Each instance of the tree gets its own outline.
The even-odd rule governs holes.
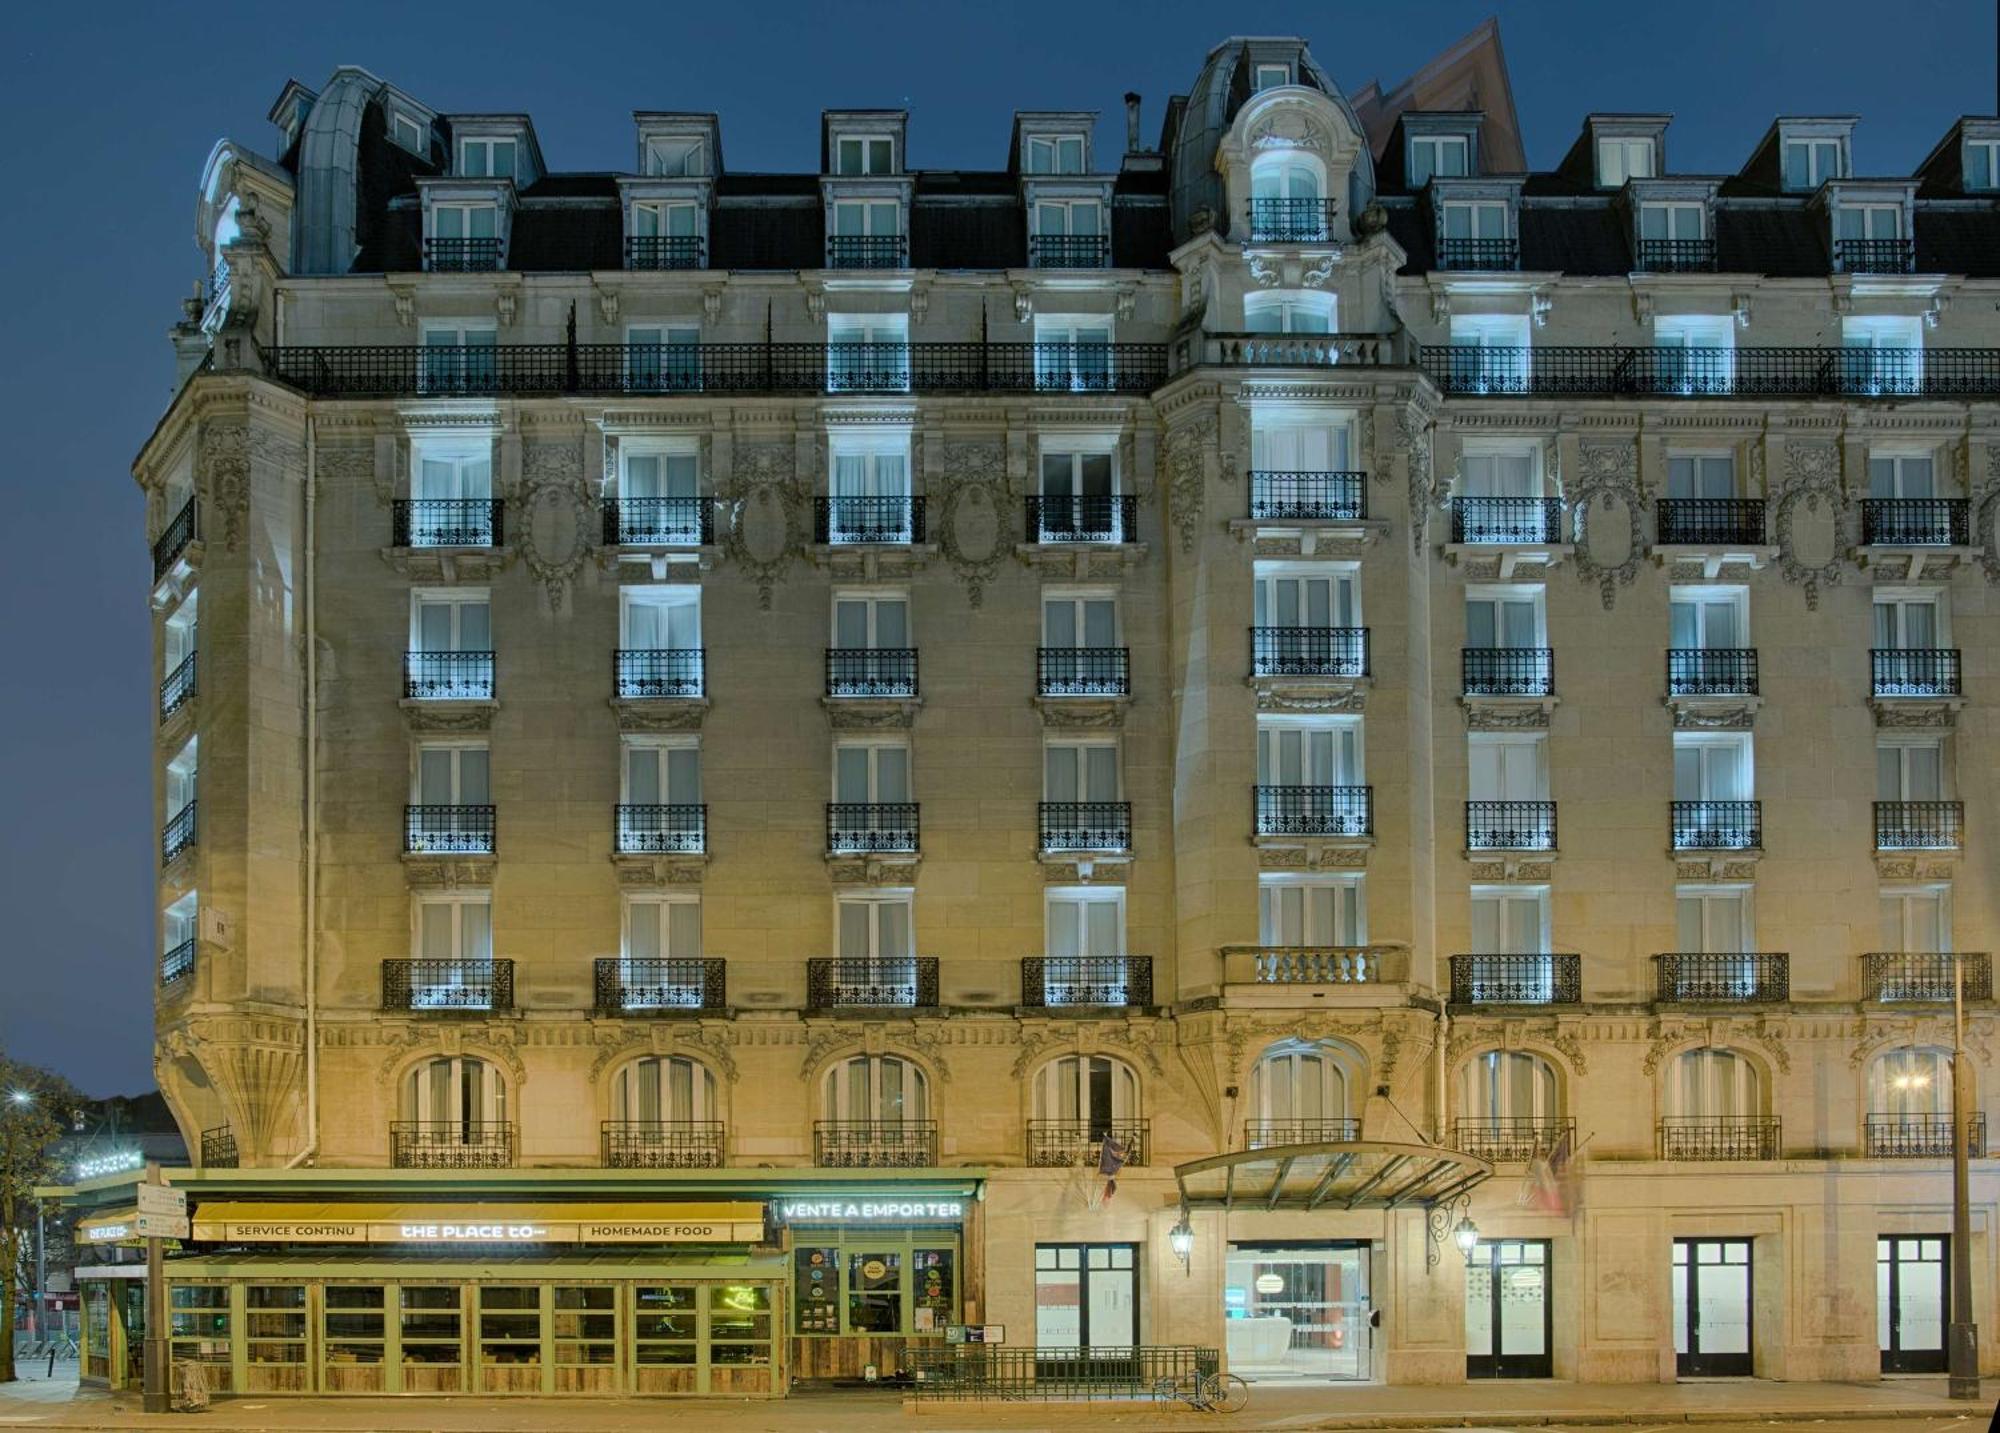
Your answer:
[[[0,1384],[15,1380],[14,1335],[22,1262],[36,1214],[35,1186],[50,1182],[58,1176],[57,1150],[64,1131],[63,1116],[82,1101],[73,1087],[56,1074],[9,1058],[0,1050]]]

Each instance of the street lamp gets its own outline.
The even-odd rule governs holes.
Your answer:
[[[34,1096],[31,1091],[24,1089],[16,1089],[10,1092],[11,1101],[18,1106],[26,1106],[34,1102]]]
[[[1480,1239],[1480,1232],[1476,1224],[1468,1214],[1461,1217],[1453,1232],[1453,1238],[1469,1266],[1472,1262],[1474,1254]]]
[[[1191,1255],[1194,1239],[1194,1233],[1188,1218],[1187,1212],[1183,1209],[1179,1221],[1169,1233],[1168,1240],[1171,1252],[1182,1263],[1187,1274],[1191,1277]]]

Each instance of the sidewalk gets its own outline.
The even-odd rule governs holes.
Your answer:
[[[506,1433],[629,1433],[633,1430],[742,1430],[747,1433],[957,1433],[962,1430],[1118,1429],[1120,1433],[1197,1427],[1296,1432],[1325,1429],[1644,1425],[1738,1426],[1774,1422],[1833,1421],[1983,1433],[1994,1404],[1949,1402],[1942,1377],[1847,1385],[1732,1380],[1676,1385],[1581,1385],[1561,1382],[1513,1381],[1443,1388],[1257,1386],[1244,1413],[1226,1417],[1140,1403],[927,1405],[917,1412],[895,1392],[812,1394],[781,1401],[457,1398],[453,1399],[279,1398],[260,1396],[216,1400],[206,1413],[147,1417],[135,1396],[78,1391],[73,1378],[0,1385],[0,1429],[109,1430],[179,1426],[231,1433],[281,1429],[289,1433]]]

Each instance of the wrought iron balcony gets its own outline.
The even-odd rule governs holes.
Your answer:
[[[1396,953],[1392,947],[1363,946],[1249,946],[1224,948],[1226,982],[1274,985],[1371,984],[1395,978],[1386,963]]]
[[[396,1121],[391,1124],[392,1166],[397,1168],[492,1169],[512,1167],[516,1161],[517,1127],[512,1121]]]
[[[920,848],[919,804],[914,802],[875,803],[832,802],[827,804],[827,840],[829,853],[916,853]]]
[[[1907,547],[1962,547],[1970,544],[1969,500],[1949,498],[1911,499],[1866,499],[1862,501],[1862,544],[1868,546]]]
[[[1039,647],[1037,658],[1037,695],[1041,697],[1124,697],[1130,695],[1129,649],[1124,647]]]
[[[665,1120],[648,1122],[607,1120],[601,1123],[601,1161],[605,1168],[670,1169],[715,1169],[723,1167],[724,1127],[721,1121]]]
[[[1073,392],[1147,394],[1167,379],[1167,350],[1164,344],[987,343],[971,342],[849,344],[767,342],[720,344],[532,344],[458,347],[384,346],[291,346],[264,351],[269,376],[316,397],[640,395],[678,394],[810,396],[831,393],[952,394]],[[1306,357],[1280,355],[1315,347],[1328,350],[1320,362],[1335,361],[1326,335],[1258,336],[1254,354],[1235,361],[1306,362]],[[1346,350],[1360,345],[1372,353],[1390,341],[1379,335],[1340,339]]]
[[[406,806],[406,829],[405,852],[411,854],[491,854],[495,852],[496,808],[492,805],[412,805]]]
[[[237,1168],[240,1163],[239,1149],[231,1125],[225,1124],[202,1130],[200,1135],[201,1167],[205,1169],[212,1168]]]
[[[833,269],[900,269],[907,266],[907,238],[900,234],[878,235],[836,235],[827,235],[827,267]]]
[[[1337,207],[1332,199],[1308,198],[1254,198],[1250,201],[1249,224],[1249,241],[1255,243],[1330,243]]]
[[[1324,367],[1339,364],[1370,366],[1400,365],[1408,362],[1406,340],[1395,334],[1339,333],[1327,334],[1224,332],[1194,334],[1181,341],[1179,351],[1186,359],[1183,367],[1214,365],[1229,367]]]
[[[1670,817],[1672,850],[1734,850],[1757,849],[1762,847],[1761,802],[1754,800],[1700,800],[1670,802]]]
[[[1873,397],[1920,396],[1973,397],[2000,389],[2000,348],[1913,348],[1907,349],[1563,346],[1521,347],[1428,345],[1419,348],[1418,363],[1443,393],[1465,395],[1721,397],[1824,396]]]
[[[1456,544],[1473,545],[1531,546],[1559,544],[1565,540],[1563,530],[1564,505],[1561,498],[1457,497],[1451,500],[1451,541]]]
[[[1910,239],[1869,239],[1843,238],[1834,240],[1834,255],[1837,271],[1850,274],[1909,274],[1914,272],[1914,242]]]
[[[1152,1006],[1154,994],[1152,958],[1144,956],[1087,956],[1079,957],[1030,957],[1022,959],[1022,1005],[1029,1008],[1074,1008],[1081,1007],[1146,1008]]]
[[[681,547],[707,546],[715,544],[714,502],[706,497],[605,499],[601,502],[603,543],[607,546]]]
[[[392,545],[399,548],[492,548],[504,545],[503,501],[498,499],[397,499],[392,502]]]
[[[1959,801],[1924,800],[1920,801],[1879,801],[1874,804],[1875,845],[1877,850],[1953,850],[1961,848],[1964,805]]]
[[[1114,1141],[1124,1153],[1123,1167],[1143,1167],[1149,1162],[1150,1124],[1144,1119],[1107,1121],[1037,1119],[1028,1121],[1026,1133],[1026,1164],[1032,1168],[1085,1166],[1093,1170],[1099,1167],[1105,1140]]]
[[[706,851],[706,804],[678,803],[674,804],[620,804],[615,809],[616,851],[621,854],[700,854]]]
[[[226,257],[218,255],[210,271],[203,282],[202,296],[204,311],[211,309],[227,297],[231,288],[231,269]]]
[[[918,650],[914,648],[827,648],[825,652],[827,697],[843,698],[911,699],[918,695]]]
[[[925,541],[925,500],[921,497],[859,497],[839,496],[815,498],[815,541],[824,544],[919,544]]]
[[[1028,238],[1028,267],[1039,269],[1099,269],[1109,267],[1111,260],[1111,246],[1109,235],[1069,234],[1031,234]]]
[[[161,860],[163,865],[170,863],[182,852],[197,844],[198,837],[197,814],[197,801],[190,799],[168,819],[162,831],[161,844]]]
[[[1364,837],[1373,835],[1372,786],[1363,785],[1259,785],[1254,788],[1255,835],[1264,836]]]
[[[594,1010],[601,1015],[652,1015],[720,1013],[727,1007],[726,962],[720,957],[648,958],[606,957],[594,961]]]
[[[501,240],[496,237],[454,238],[431,237],[424,240],[425,268],[431,272],[495,272],[503,269],[503,253]]]
[[[159,581],[194,540],[196,535],[196,501],[191,496],[160,533],[152,547],[154,580]]]
[[[934,1121],[918,1120],[876,1121],[820,1121],[814,1124],[814,1165],[827,1168],[933,1168],[937,1163],[937,1126]]]
[[[446,1013],[500,1013],[514,1010],[514,961],[510,959],[392,959],[382,961],[382,1008],[385,1012]]]
[[[1953,1153],[1954,1115],[1948,1111],[1898,1114],[1868,1113],[1864,1118],[1864,1150],[1868,1158],[1923,1158],[1950,1159]],[[1969,1114],[1967,1124],[1967,1156],[1981,1160],[1987,1156],[1986,1125],[1984,1112],[1974,1111]]]
[[[159,689],[159,715],[163,719],[172,715],[195,696],[197,671],[195,651],[191,650],[164,678]]]
[[[1244,1148],[1249,1149],[1267,1148],[1281,1145],[1354,1142],[1360,1138],[1361,1121],[1353,1118],[1323,1118],[1268,1121],[1246,1121],[1244,1128]]]
[[[454,651],[450,652],[406,652],[404,663],[404,698],[414,700],[437,701],[490,701],[495,695],[494,657],[493,651]]]
[[[1661,1003],[1696,1004],[1779,1004],[1789,1000],[1789,955],[1784,953],[1759,952],[1734,954],[1698,953],[1670,953],[1654,955],[1657,1001]]]
[[[1250,628],[1253,678],[1303,677],[1361,678],[1371,674],[1371,645],[1367,627],[1319,627],[1281,626]]]
[[[1450,956],[1450,1003],[1466,1005],[1537,1005],[1578,1003],[1582,999],[1580,956],[1573,954],[1463,954]]]
[[[706,263],[705,238],[699,235],[653,235],[649,236],[631,236],[626,239],[626,267],[631,270],[702,270]]]
[[[1637,266],[1639,271],[1649,273],[1687,273],[1714,272],[1718,266],[1715,240],[1710,239],[1639,239],[1637,250]]]
[[[1438,241],[1438,266],[1441,271],[1463,272],[1517,271],[1520,265],[1518,240],[1511,238],[1466,238],[1444,237]]]
[[[1351,470],[1311,471],[1252,469],[1250,473],[1250,516],[1253,521],[1326,521],[1357,522],[1367,519],[1366,473]]]
[[[1549,1154],[1566,1134],[1574,1148],[1575,1120],[1568,1117],[1529,1117],[1454,1118],[1451,1145],[1461,1152],[1497,1163],[1520,1163]]]
[[[160,961],[159,982],[162,986],[171,985],[193,973],[198,951],[197,938],[191,937],[176,944],[165,951]]]
[[[1667,651],[1667,689],[1670,696],[1753,696],[1759,693],[1758,650],[1753,648],[1674,648]]]
[[[1554,801],[1481,800],[1466,802],[1466,845],[1468,850],[1557,850],[1557,810]]]
[[[1713,499],[1661,498],[1656,505],[1657,544],[1671,546],[1722,547],[1752,547],[1766,544],[1766,505],[1764,499],[1748,498]]]
[[[614,681],[617,698],[629,700],[668,699],[696,699],[705,695],[705,648],[666,648],[662,649],[614,649]]]
[[[1865,999],[1881,1003],[1952,1004],[1962,971],[1963,1000],[1983,1002],[1992,1000],[1991,956],[1983,952],[1869,952],[1862,957]]]
[[[1462,648],[1462,691],[1465,696],[1543,697],[1553,696],[1553,652],[1551,648],[1506,647],[1502,648]]]
[[[1871,694],[1878,698],[1930,698],[1955,697],[1962,694],[1961,653],[1957,648],[1871,648]]]
[[[807,963],[808,987],[807,1010],[818,1012],[846,1009],[933,1009],[939,1004],[939,961],[932,956],[810,958]]]
[[[1038,804],[1039,849],[1043,852],[1120,853],[1131,850],[1131,803],[1123,801],[1045,802]]]
[[[1781,1158],[1781,1120],[1775,1116],[1737,1115],[1729,1116],[1670,1116],[1661,1118],[1656,1127],[1656,1155],[1661,1161],[1766,1161]]]
[[[1026,500],[1026,541],[1032,544],[1137,543],[1137,495],[1128,493],[1109,495],[1029,495]]]

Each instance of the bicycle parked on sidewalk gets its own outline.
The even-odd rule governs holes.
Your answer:
[[[1153,1390],[1154,1400],[1162,1402],[1183,1401],[1194,1411],[1232,1413],[1240,1411],[1247,1405],[1249,1390],[1247,1383],[1236,1374],[1223,1372],[1205,1374],[1197,1371],[1184,1375],[1156,1380]]]

